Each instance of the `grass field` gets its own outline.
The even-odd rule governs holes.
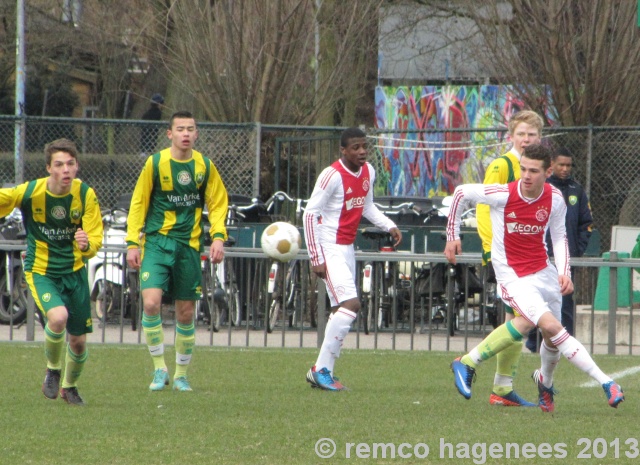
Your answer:
[[[557,373],[556,386],[559,390],[554,416],[536,409],[493,407],[488,404],[494,366],[491,361],[480,368],[471,401],[464,400],[455,390],[449,364],[455,354],[434,352],[344,351],[338,363],[338,374],[351,391],[332,394],[309,388],[303,377],[317,355],[314,349],[218,349],[198,346],[190,370],[193,393],[149,392],[147,386],[151,379],[151,363],[144,347],[90,344],[90,358],[78,388],[88,405],[82,409],[44,398],[40,391],[45,363],[41,344],[0,343],[0,371],[5,375],[2,390],[0,464],[130,464],[134,465],[195,464],[435,463],[494,464],[610,464],[639,463],[625,455],[638,454],[639,445],[628,442],[629,437],[640,441],[636,395],[640,386],[640,373],[619,379],[628,399],[616,410],[610,408],[600,387],[580,387],[589,378],[563,359]],[[524,354],[516,387],[520,394],[533,401],[537,392],[529,376],[539,363],[537,355]],[[618,372],[640,365],[638,357],[620,356],[595,358],[607,373]],[[314,450],[321,438],[331,438],[338,447],[333,458],[321,459]],[[173,359],[173,347],[167,347],[168,359]],[[507,443],[511,443],[510,458],[506,457]],[[578,458],[581,451],[591,458]],[[496,458],[502,446],[502,458]]]

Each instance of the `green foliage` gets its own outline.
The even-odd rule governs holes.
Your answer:
[[[342,381],[352,390],[335,394],[309,388],[303,377],[316,357],[316,350],[286,349],[223,349],[197,347],[190,371],[193,393],[148,392],[152,369],[147,350],[144,346],[90,345],[90,357],[78,387],[88,406],[82,409],[44,398],[40,391],[45,365],[41,344],[5,343],[0,344],[0,371],[5,374],[0,420],[4,430],[0,454],[0,463],[93,464],[307,464],[324,462],[313,452],[317,440],[331,437],[338,446],[337,455],[325,463],[483,463],[477,459],[439,459],[441,438],[455,447],[459,443],[566,444],[567,457],[560,459],[487,459],[485,463],[543,463],[552,464],[638,463],[624,456],[626,438],[638,437],[633,393],[638,391],[640,380],[637,374],[620,380],[629,397],[616,411],[607,406],[602,389],[579,387],[588,377],[562,360],[555,383],[560,388],[555,415],[544,414],[538,409],[492,407],[488,403],[494,364],[488,363],[479,369],[472,400],[466,401],[456,393],[449,367],[453,354],[429,352],[345,351],[337,366]],[[351,460],[345,457],[347,443],[427,444],[431,450],[428,459],[357,459],[353,448]],[[608,443],[620,437],[621,458],[614,459],[610,448],[606,459],[577,459],[580,438],[604,438]],[[536,391],[528,376],[539,364],[538,356],[527,354],[522,359],[517,391],[527,399],[536,399]],[[605,371],[612,372],[638,365],[637,357],[596,357]],[[173,349],[169,347],[166,356],[173,371]]]

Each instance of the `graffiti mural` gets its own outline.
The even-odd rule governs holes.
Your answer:
[[[482,182],[486,166],[498,155],[505,152],[509,146],[506,130],[481,131],[475,132],[467,129],[505,128],[510,116],[524,108],[523,102],[517,99],[507,86],[416,86],[412,87],[377,87],[375,95],[375,126],[378,131],[375,143],[377,179],[375,189],[375,195],[410,196],[423,196],[448,195],[461,183]]]

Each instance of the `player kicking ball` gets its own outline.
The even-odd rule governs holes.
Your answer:
[[[545,182],[550,173],[551,150],[541,145],[536,144],[525,147],[520,161],[521,179],[505,185],[470,184],[458,186],[455,191],[447,228],[447,242],[444,253],[450,263],[456,263],[456,255],[462,252],[459,234],[462,213],[469,204],[481,203],[489,205],[493,231],[492,258],[499,290],[503,300],[514,309],[515,318],[498,327],[467,354],[454,360],[451,366],[456,388],[465,399],[471,399],[471,387],[477,366],[524,337],[536,326],[541,330],[544,340],[540,350],[541,368],[535,371],[533,377],[539,392],[539,407],[546,412],[554,412],[554,396],[553,375],[561,355],[601,384],[610,406],[616,408],[624,399],[623,389],[598,367],[583,345],[566,331],[560,322],[562,296],[573,292],[573,284],[571,280],[565,225],[566,206],[561,191]],[[545,235],[548,228],[553,244],[555,268],[550,262],[546,252]]]

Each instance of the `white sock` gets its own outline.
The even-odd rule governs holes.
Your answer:
[[[562,353],[556,348],[549,348],[543,339],[540,348],[541,367],[540,370],[542,377],[543,385],[549,388],[553,385],[553,375]]]
[[[330,318],[326,326],[324,338],[316,364],[316,372],[326,367],[329,371],[333,372],[335,361],[339,356],[343,341],[350,329],[353,322],[357,317],[356,313],[344,308],[340,307]]]
[[[513,377],[509,376],[501,375],[497,373],[495,373],[494,378],[494,386],[498,386],[511,387],[512,389],[513,383]]]
[[[567,359],[575,366],[589,375],[601,384],[611,381],[611,378],[602,372],[596,364],[583,345],[563,328],[563,330],[555,336],[551,338],[552,342]]]

